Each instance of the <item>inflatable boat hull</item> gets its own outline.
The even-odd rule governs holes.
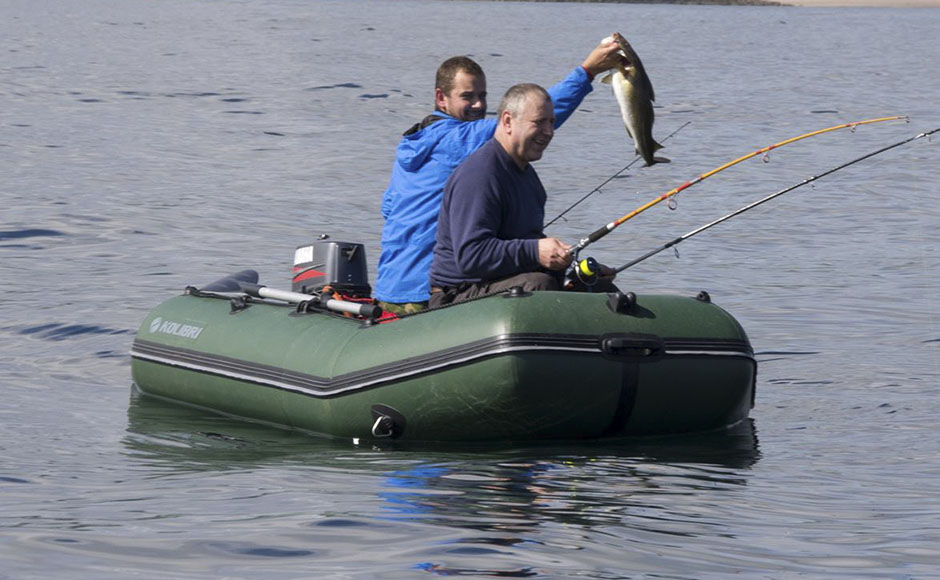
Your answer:
[[[607,294],[540,292],[516,296],[493,296],[380,324],[323,311],[305,312],[271,301],[190,294],[175,297],[157,307],[144,319],[131,349],[133,380],[142,393],[242,418],[333,437],[367,440],[389,437],[409,441],[528,441],[616,437],[702,431],[734,424],[747,417],[754,400],[756,365],[748,338],[734,317],[704,298],[644,294],[620,310]]]

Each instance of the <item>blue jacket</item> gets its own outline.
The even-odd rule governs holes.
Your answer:
[[[382,234],[382,245],[374,291],[375,298],[391,303],[422,302],[429,298],[429,272],[432,259],[443,188],[452,171],[471,153],[480,147],[494,135],[497,123],[495,118],[464,122],[436,111],[442,119],[414,132],[406,133],[398,145],[389,185],[383,196],[381,209],[385,222]],[[591,80],[585,70],[579,65],[562,81],[548,90],[553,102],[557,128],[563,124],[592,89]]]
[[[542,236],[546,192],[533,166],[520,169],[498,141],[491,139],[456,169],[445,186],[429,280],[434,287],[454,287],[462,284],[497,280],[521,273],[541,270],[538,258],[538,241]]]

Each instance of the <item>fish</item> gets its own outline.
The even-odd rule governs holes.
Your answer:
[[[618,42],[620,49],[620,53],[626,61],[613,70],[601,81],[610,84],[619,105],[624,125],[629,136],[633,139],[636,154],[642,157],[648,167],[656,163],[669,163],[669,159],[654,156],[654,153],[663,147],[653,137],[654,112],[652,103],[655,99],[654,90],[642,62],[627,40],[618,33],[604,39],[602,43]]]

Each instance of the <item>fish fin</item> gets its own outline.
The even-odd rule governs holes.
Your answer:
[[[601,77],[601,82],[607,84],[612,84],[613,73],[609,73],[611,74],[608,74],[602,78]]]
[[[663,148],[663,146],[657,142],[654,141],[653,144],[653,150],[656,151],[657,151]]]
[[[645,163],[645,167],[650,167],[655,164],[662,163],[670,163],[671,161],[670,159],[661,157],[657,157],[653,156],[649,161]]]

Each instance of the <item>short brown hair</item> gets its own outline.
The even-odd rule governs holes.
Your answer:
[[[454,56],[444,61],[439,67],[436,74],[435,87],[441,89],[445,94],[449,94],[454,87],[456,74],[461,70],[468,74],[485,79],[485,75],[480,65],[468,57],[464,56]]]

